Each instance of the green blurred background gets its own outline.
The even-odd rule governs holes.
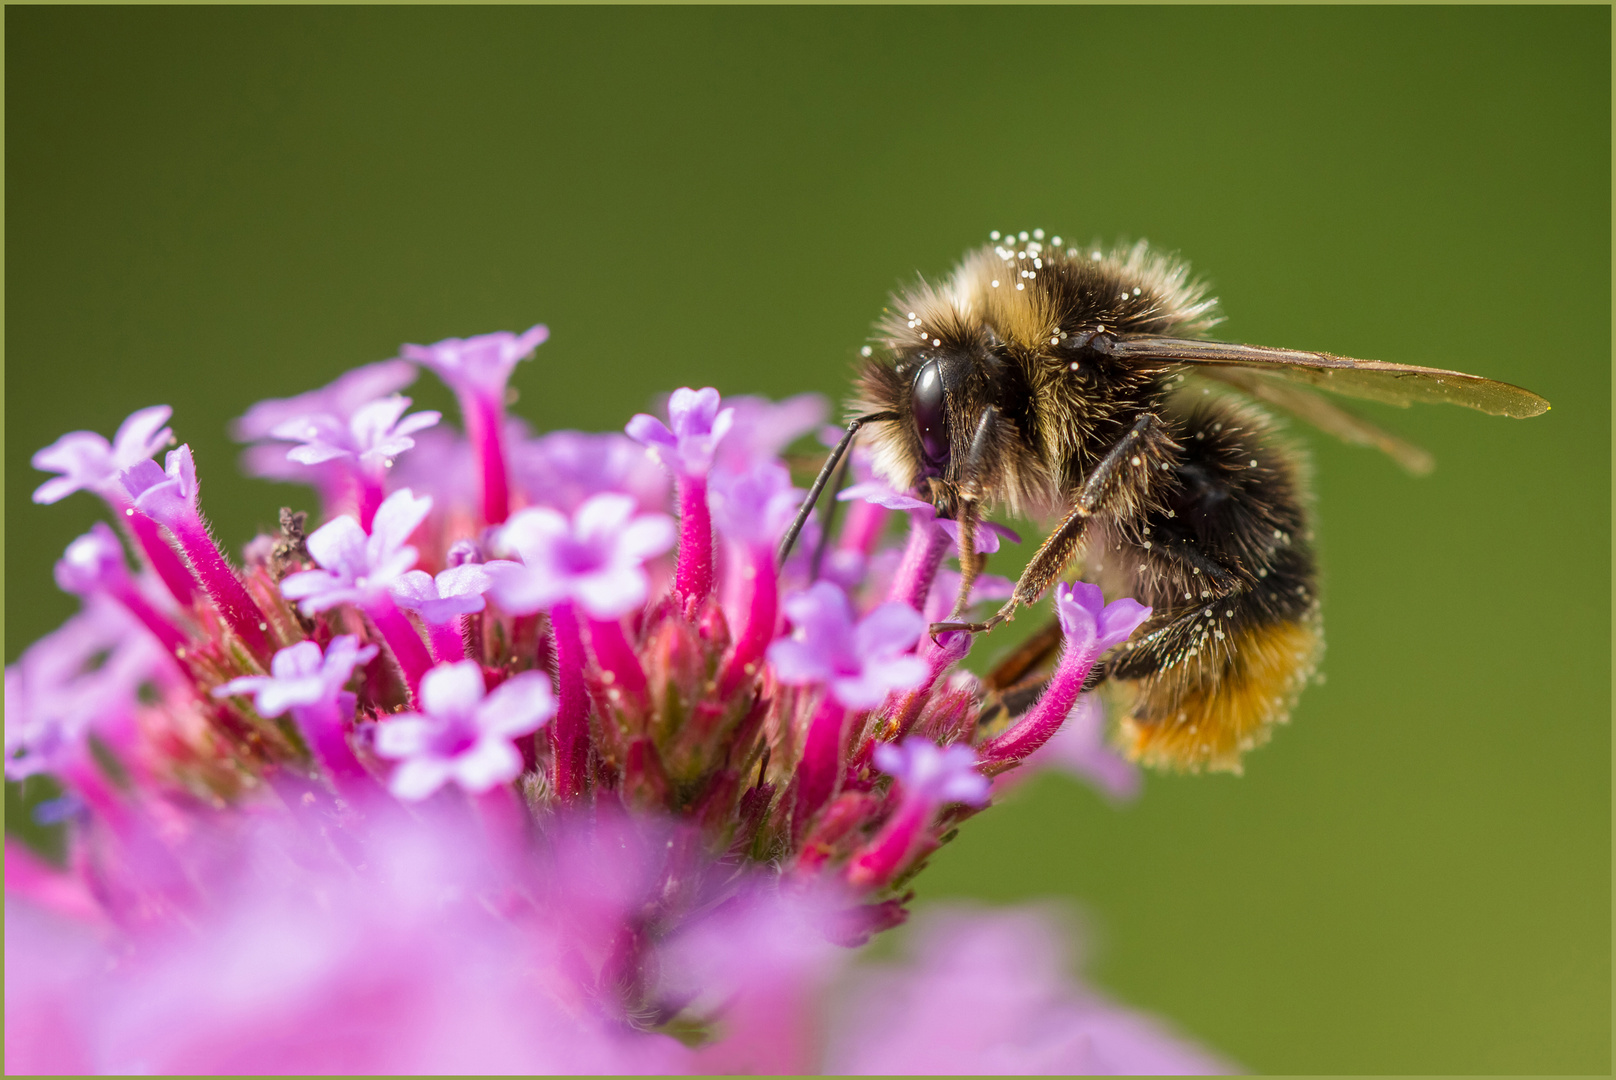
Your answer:
[[[73,427],[109,433],[132,408],[166,401],[200,461],[206,509],[232,547],[269,522],[291,490],[239,479],[224,424],[258,398],[296,393],[412,342],[548,322],[553,338],[516,376],[521,412],[542,427],[615,428],[667,388],[713,384],[728,392],[838,392],[885,294],[918,273],[937,274],[991,229],[1044,227],[1079,239],[1141,237],[1184,253],[1216,284],[1231,338],[1460,368],[1530,386],[1556,405],[1546,417],[1520,423],[1449,409],[1365,409],[1437,453],[1438,472],[1416,481],[1376,455],[1313,438],[1329,638],[1328,677],[1241,778],[1150,778],[1141,801],[1119,811],[1063,777],[1045,777],[975,822],[920,880],[921,899],[1066,897],[1086,912],[1088,969],[1101,985],[1256,1070],[1294,1072],[1607,1072],[1610,1067],[1609,601],[1610,17],[1609,9],[146,9],[9,7],[6,17],[6,540],[8,661],[73,609],[50,582],[51,561],[98,513],[88,496],[34,508],[29,454]],[[449,404],[428,378],[417,400]]]

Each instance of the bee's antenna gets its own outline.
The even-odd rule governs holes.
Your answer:
[[[817,581],[841,504],[838,497],[845,484],[850,472],[851,457],[844,455],[830,485],[831,495],[824,518],[821,534],[816,545],[810,562],[809,579],[810,583]]]
[[[777,554],[776,564],[777,570],[784,564],[821,493],[850,445],[859,428],[868,423],[898,419],[898,413],[887,411],[856,418],[850,422],[843,437],[831,452],[811,487],[792,524],[781,541]]]

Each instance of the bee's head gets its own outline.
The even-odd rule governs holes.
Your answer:
[[[989,334],[978,341],[943,341],[895,351],[888,357],[867,363],[860,379],[861,405],[894,415],[894,419],[872,426],[876,471],[899,489],[916,489],[931,498],[941,512],[951,517],[958,495],[981,498],[994,489],[1014,428],[995,407],[1006,377],[1005,364]]]

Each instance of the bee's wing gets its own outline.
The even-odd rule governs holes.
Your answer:
[[[1148,335],[1119,335],[1110,346],[1111,356],[1156,363],[1243,368],[1341,394],[1405,407],[1417,402],[1452,403],[1492,414],[1520,418],[1535,416],[1547,411],[1550,403],[1534,393],[1512,385],[1454,371],[1342,357],[1324,353]]]
[[[1250,368],[1226,366],[1201,366],[1193,374],[1198,377],[1213,380],[1236,388],[1257,400],[1281,409],[1350,444],[1372,447],[1386,454],[1410,473],[1423,476],[1434,468],[1434,459],[1427,451],[1334,404],[1310,390]]]

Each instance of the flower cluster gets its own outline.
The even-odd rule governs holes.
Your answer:
[[[839,976],[842,950],[904,920],[913,874],[1027,764],[1062,763],[1120,797],[1136,783],[1080,691],[1095,661],[1128,638],[1149,610],[1081,582],[1056,589],[1065,650],[1038,702],[1015,718],[985,710],[983,686],[960,667],[970,636],[926,634],[949,586],[950,521],[872,476],[859,453],[840,530],[811,522],[799,551],[777,568],[774,550],[802,498],[780,454],[825,419],[819,399],[722,398],[714,388],[674,391],[664,418],[639,414],[622,434],[532,433],[504,411],[509,374],[546,339],[544,327],[416,346],[301,397],[257,404],[235,426],[253,473],[309,481],[323,501],[318,529],[290,510],[234,564],[202,518],[197,461],[170,433],[166,406],[137,411],[111,440],[75,431],[36,455],[42,504],[84,489],[105,499],[129,546],[104,524],[69,545],[56,577],[85,607],[6,672],[6,775],[53,774],[69,790],[69,866],[58,870],[18,850],[8,856],[8,1040],[38,1069],[466,1071],[899,1068],[908,1038],[924,1064],[925,979],[892,992],[917,1003],[885,1045],[865,1015],[826,1043],[812,1038],[813,998]],[[1000,1032],[981,1034],[966,1068],[1216,1068],[1217,1062],[1066,983],[1033,946],[1019,993],[1039,999]],[[461,404],[465,437],[398,395],[420,364],[443,378]],[[926,954],[946,982],[986,962],[974,929]],[[307,1023],[311,1045],[285,1046],[275,1032]],[[1009,583],[983,575],[974,598],[1001,596]],[[1009,531],[985,526],[977,549],[990,552]],[[1018,961],[996,958],[996,978],[1017,982]],[[86,920],[102,928],[93,944],[72,928]]]

